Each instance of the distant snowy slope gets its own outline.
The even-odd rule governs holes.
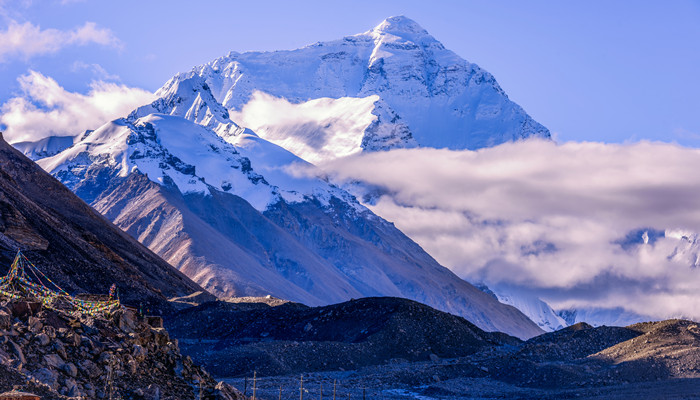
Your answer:
[[[585,308],[562,310],[556,312],[569,326],[580,322],[584,322],[594,326],[627,326],[635,323],[642,322],[654,321],[655,319],[649,316],[641,315],[625,310],[621,307],[609,308],[591,308],[589,307]]]
[[[183,83],[195,77],[202,78],[213,95],[231,114],[231,119],[243,126],[254,128],[260,136],[283,146],[311,162],[364,150],[373,151],[391,148],[417,146],[457,149],[476,149],[533,136],[550,138],[549,131],[530,117],[521,107],[509,100],[492,75],[448,50],[415,22],[405,17],[392,17],[365,33],[289,51],[233,53],[173,77],[157,94],[160,98],[177,91]],[[191,109],[194,102],[187,102],[187,108]]]
[[[532,320],[545,331],[555,331],[563,328],[569,325],[561,316],[556,314],[550,306],[535,295],[519,288],[510,286],[506,287],[495,286],[491,288],[500,302],[516,307]]]

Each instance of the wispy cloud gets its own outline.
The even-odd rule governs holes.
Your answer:
[[[114,34],[111,30],[99,27],[93,22],[87,22],[83,25],[68,31],[53,29],[44,29],[29,22],[20,23],[11,19],[6,30],[0,31],[0,62],[6,62],[15,57],[26,60],[38,55],[50,54],[55,53],[68,46],[79,45],[95,44],[117,48],[122,48],[123,44]]]
[[[154,100],[154,94],[142,89],[101,81],[93,81],[89,92],[84,94],[67,91],[53,79],[35,71],[31,71],[18,79],[23,92],[21,96],[10,99],[0,107],[0,125],[4,126],[6,140],[11,143],[38,139],[50,136],[66,136],[78,134],[88,129],[94,129],[106,122],[125,115],[135,108]]]
[[[682,315],[700,319],[700,297],[695,293],[700,285],[700,268],[692,267],[700,251],[700,246],[692,241],[695,232],[700,232],[700,184],[696,172],[700,167],[700,151],[669,144],[643,142],[634,144],[570,143],[560,145],[550,142],[528,141],[477,151],[453,151],[429,149],[398,150],[348,157],[322,166],[335,180],[347,182],[362,181],[364,195],[374,194],[372,210],[394,223],[440,261],[466,279],[531,288],[556,307],[583,306],[613,307],[618,305],[647,316],[666,317]],[[643,236],[646,227],[677,232],[644,243]],[[622,247],[621,242],[631,238],[634,243]]]
[[[70,69],[74,72],[82,72],[87,71],[93,74],[98,80],[113,81],[119,81],[120,77],[115,74],[111,74],[103,67],[99,64],[95,63],[87,63],[83,61],[75,61]]]

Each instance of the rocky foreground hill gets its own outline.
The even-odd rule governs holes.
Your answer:
[[[171,338],[166,330],[127,310],[121,308],[108,317],[92,317],[85,314],[74,316],[69,313],[42,308],[40,303],[29,303],[0,297],[0,391],[7,391],[14,388],[41,395],[43,399],[81,398],[100,399],[106,398],[159,399],[243,399],[242,395],[227,384],[217,382],[205,371],[180,353],[177,340]]]
[[[384,364],[393,360],[421,361],[436,357],[453,357],[471,354],[488,347],[518,344],[519,340],[506,334],[485,332],[464,318],[436,310],[411,300],[385,297],[381,298],[365,298],[323,307],[309,307],[296,303],[287,303],[274,307],[259,303],[209,302],[173,315],[166,322],[170,331],[179,338],[184,352],[203,363],[207,369],[217,376],[226,377],[250,374],[255,370],[260,375],[274,375],[329,370],[355,369],[362,366]]]
[[[47,275],[59,286],[71,293],[107,293],[112,283],[117,285],[121,298],[129,304],[137,305],[143,303],[154,312],[170,312],[170,306],[166,298],[187,295],[203,289],[107,220],[38,166],[4,141],[0,134],[0,274],[4,275],[9,268],[18,250],[22,250]]]
[[[479,398],[631,398],[693,398],[700,376],[700,326],[693,321],[675,320],[637,324],[626,327],[594,327],[582,323],[524,341],[502,334],[485,332],[463,319],[408,300],[392,298],[367,298],[329,306],[312,308],[292,303],[280,304],[211,302],[173,315],[169,323],[171,331],[180,337],[183,351],[218,376],[243,387],[243,377],[264,376],[259,382],[260,394],[276,399],[280,386],[286,394],[299,385],[299,374],[304,372],[311,398],[318,397],[321,385],[330,391],[334,380],[342,382],[342,396],[362,396],[361,388],[374,390],[369,398],[404,399],[425,396],[438,399]]]

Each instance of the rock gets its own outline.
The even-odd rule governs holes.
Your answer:
[[[55,339],[56,337],[56,329],[52,326],[48,325],[43,327],[43,333],[47,335],[50,339]]]
[[[157,346],[166,346],[170,340],[168,332],[165,329],[161,328],[153,328],[152,331],[154,335],[154,339]]]
[[[44,333],[41,333],[35,336],[36,343],[37,342],[38,342],[40,346],[46,346],[50,343],[51,339],[50,340],[49,336]]]
[[[56,369],[58,369],[60,366],[64,364],[63,360],[59,355],[55,354],[48,354],[43,357],[42,361],[42,365]]]
[[[77,348],[80,347],[81,341],[81,336],[75,333],[71,333],[67,338],[67,340],[68,344],[72,346]]]
[[[86,383],[84,386],[84,391],[88,398],[92,399],[96,397],[96,393],[95,389],[93,385],[89,383]]]
[[[39,318],[32,316],[30,316],[28,320],[28,327],[29,331],[35,334],[41,331],[43,327],[43,324]]]
[[[60,367],[61,371],[62,371],[72,378],[76,377],[78,372],[76,366],[72,363],[65,363]]]
[[[84,359],[78,363],[78,367],[81,373],[89,378],[93,378],[98,377],[101,373],[100,369],[95,363],[88,359]]]
[[[60,357],[65,360],[68,358],[66,353],[65,346],[60,342],[54,342],[53,348]]]
[[[435,363],[439,362],[440,358],[435,354],[430,354],[429,357],[431,361],[431,362]]]
[[[26,360],[23,352],[21,347],[16,343],[14,341],[10,340],[10,345],[11,349],[15,354],[18,358],[18,359],[21,363],[22,364],[26,364]]]
[[[234,388],[230,385],[222,381],[218,383],[215,387],[214,393],[213,394],[213,398],[217,399],[226,400],[230,400],[245,399],[242,393]]]
[[[151,400],[160,400],[161,394],[160,396],[161,391],[159,386],[154,384],[150,384],[145,392],[145,398]]]
[[[2,310],[0,310],[0,329],[5,330],[9,330],[12,325],[12,318],[6,311]]]
[[[41,307],[41,303],[34,302],[18,301],[11,304],[10,310],[13,317],[24,317],[28,315],[33,315],[40,311]]]
[[[137,344],[136,343],[133,347],[132,356],[139,362],[143,362],[143,360],[147,357],[148,353],[147,349]]]
[[[63,390],[62,390],[66,396],[71,397],[77,397],[81,395],[77,382],[74,379],[70,378],[66,379]]]
[[[58,376],[55,371],[53,371],[47,368],[41,368],[31,373],[31,376],[40,382],[49,386],[55,389],[58,387]]]
[[[80,338],[81,342],[81,345],[85,346],[89,352],[95,348],[95,346],[92,340],[88,337],[84,335],[83,334]]]
[[[129,360],[126,365],[127,370],[130,375],[135,375],[137,372],[137,367],[138,365],[136,361],[132,359],[133,360]]]
[[[112,353],[107,351],[100,354],[100,355],[97,362],[102,365],[106,365],[110,364],[112,357]]]
[[[120,314],[119,321],[119,327],[123,332],[127,333],[131,333],[135,332],[136,327],[136,323],[135,316],[131,311],[126,311]]]

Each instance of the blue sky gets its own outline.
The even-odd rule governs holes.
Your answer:
[[[491,72],[511,98],[557,135],[559,140],[621,142],[651,139],[700,148],[700,0],[678,0],[665,2],[615,1],[556,2],[552,1],[362,1],[340,2],[316,1],[203,1],[195,3],[182,1],[84,1],[74,0],[14,1],[0,0],[0,56],[0,105],[21,92],[17,79],[32,70],[52,78],[69,91],[87,93],[92,81],[106,81],[154,91],[173,75],[232,51],[289,49],[365,31],[392,15],[405,15],[417,21],[441,42],[461,56]],[[9,33],[33,32],[34,43],[22,43],[21,48],[12,48]]]

